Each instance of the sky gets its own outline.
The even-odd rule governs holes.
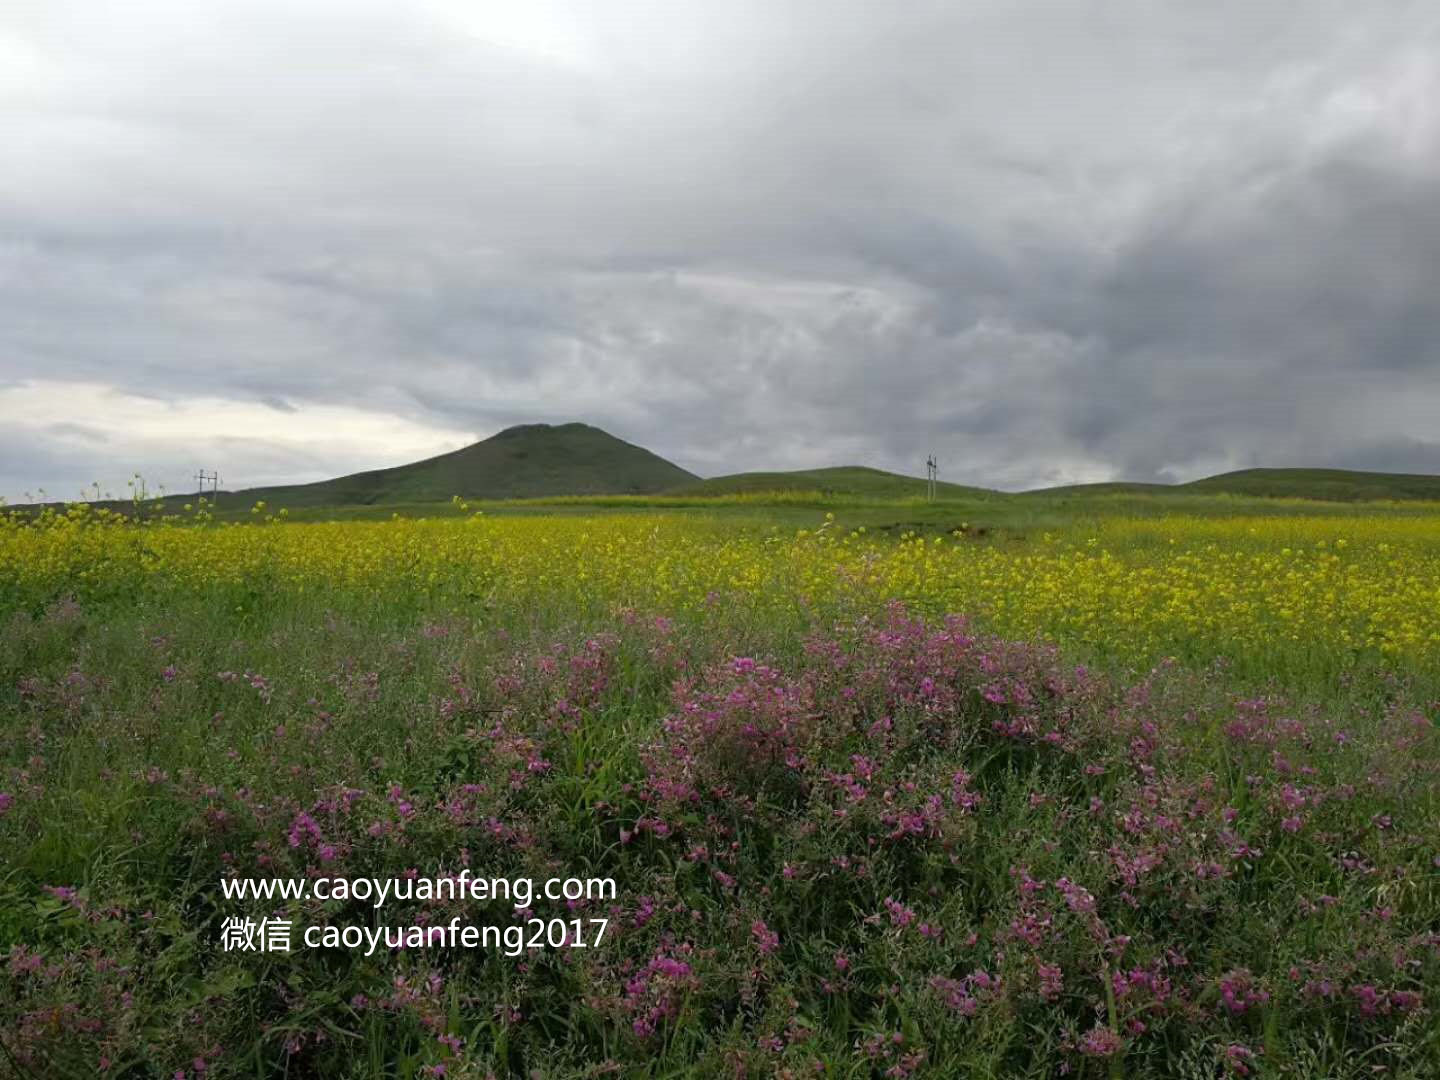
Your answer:
[[[131,475],[183,492],[197,468],[219,471],[225,487],[314,480],[445,452],[517,423],[587,421],[702,474],[860,463],[920,475],[933,452],[943,480],[1011,489],[1114,479],[1181,481],[1235,468],[1298,465],[1440,473],[1440,5],[1379,0],[602,0],[9,0],[0,7],[0,496],[72,498],[93,483],[121,495]]]

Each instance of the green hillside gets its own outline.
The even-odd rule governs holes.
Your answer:
[[[1178,492],[1180,488],[1172,485],[1117,481],[1067,485],[1029,490],[1017,493],[1017,497],[1073,497],[1163,494]]]
[[[710,497],[775,495],[802,499],[813,493],[832,499],[878,502],[925,498],[926,480],[862,466],[742,473],[702,479],[645,449],[579,422],[556,425],[526,423],[461,449],[407,465],[352,474],[327,481],[220,492],[224,513],[243,515],[257,502],[301,512],[308,518],[324,517],[331,509],[341,516],[405,509],[414,513],[433,512],[456,496],[471,500],[551,500],[614,496],[665,496],[667,500]],[[1114,510],[1118,498],[1146,513],[1174,502],[1197,505],[1203,497],[1222,505],[1232,498],[1316,500],[1334,502],[1440,500],[1440,476],[1296,468],[1258,468],[1236,471],[1177,485],[1123,481],[1059,486],[1011,494],[985,488],[941,482],[938,497],[945,502],[987,502],[993,512],[1003,505],[1028,516],[1058,507],[1068,514],[1092,508]],[[127,514],[134,510],[133,502],[108,500],[94,504]],[[160,512],[160,500],[150,500],[143,513]],[[190,496],[173,492],[170,501],[178,505]],[[39,506],[16,506],[10,512],[34,512]]]
[[[1132,482],[1117,482],[1062,486],[1025,492],[1024,496],[1055,496],[1188,494],[1223,495],[1275,498],[1297,498],[1327,501],[1375,501],[1440,500],[1440,476],[1356,471],[1333,469],[1279,468],[1256,468],[1230,472],[1186,483],[1174,485]]]
[[[926,480],[866,467],[849,466],[797,471],[741,473],[695,481],[676,488],[669,494],[686,495],[727,495],[769,492],[816,492],[882,498],[923,497],[926,493]],[[940,482],[937,493],[943,498],[964,498],[991,497],[997,494],[991,490]]]
[[[563,495],[654,494],[697,479],[694,475],[650,452],[581,422],[561,425],[530,424],[513,427],[462,449],[406,465],[359,473],[316,483],[260,488],[220,494],[225,502],[265,502],[290,508],[446,501],[456,495],[470,499],[532,498]]]
[[[1181,485],[1179,490],[1270,497],[1289,497],[1338,501],[1410,500],[1440,500],[1440,477],[1429,475],[1380,473],[1331,469],[1284,468],[1280,469],[1258,468],[1227,473]]]

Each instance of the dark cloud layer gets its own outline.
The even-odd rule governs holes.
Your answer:
[[[430,0],[398,7],[365,0],[141,0],[123,5],[27,0],[0,10],[0,412],[5,418],[0,494],[120,484],[135,468],[178,485],[201,463],[237,483],[312,478],[440,451],[518,421],[587,419],[702,472],[863,462],[915,472],[933,450],[949,479],[1010,487],[1117,478],[1178,480],[1237,466],[1306,464],[1440,472],[1440,293],[1440,20],[1427,3],[1229,0],[1208,4],[1005,2],[494,3]]]

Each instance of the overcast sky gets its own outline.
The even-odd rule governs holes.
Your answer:
[[[575,0],[8,0],[0,6],[0,495],[71,497],[92,480],[119,494],[132,471],[177,490],[198,465],[219,470],[226,486],[315,479],[440,453],[518,422],[586,420],[701,473],[856,463],[918,473],[933,450],[946,480],[1011,488],[1114,478],[1180,480],[1248,465],[1319,465],[1440,473],[1440,4],[1365,0],[814,0]]]

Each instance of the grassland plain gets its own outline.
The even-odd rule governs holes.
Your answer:
[[[1440,515],[1435,508],[1131,496],[1072,501],[870,502],[791,494],[450,508],[450,517],[340,522],[120,522],[81,508],[0,527],[0,946],[0,1044],[20,1075],[388,1077],[522,1075],[1436,1076],[1440,1071],[1440,737]],[[221,877],[434,876],[464,867],[502,876],[613,876],[619,897],[561,912],[613,920],[604,947],[547,949],[518,958],[469,949],[223,951],[218,928],[228,914],[284,916],[297,924],[507,922],[507,905],[294,900],[244,906],[221,896]]]

